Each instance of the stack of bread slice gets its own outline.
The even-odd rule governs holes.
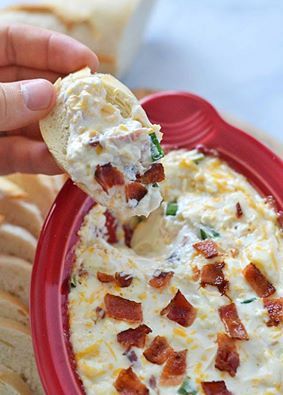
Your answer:
[[[37,371],[33,350],[29,319],[29,297],[31,272],[36,249],[37,242],[44,219],[64,181],[64,176],[56,176],[30,175],[17,173],[0,178],[0,395],[19,395],[44,394]]]

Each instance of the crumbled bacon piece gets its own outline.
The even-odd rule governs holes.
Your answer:
[[[143,319],[142,307],[141,303],[139,303],[117,296],[110,294],[106,294],[104,299],[107,315],[113,319],[136,323],[140,323]]]
[[[232,395],[232,393],[228,390],[224,381],[213,381],[211,382],[201,382],[202,388],[205,394],[206,395]]]
[[[236,216],[237,218],[241,218],[243,215],[242,207],[241,206],[239,202],[237,202],[236,205]]]
[[[196,147],[197,151],[198,151],[204,154],[204,155],[213,156],[218,156],[218,151],[216,149],[212,148],[210,148],[202,144],[198,144]]]
[[[152,363],[155,364],[161,365],[167,360],[169,356],[173,351],[166,338],[167,337],[160,336],[156,336],[153,340],[149,347],[145,350],[143,354],[146,359]]]
[[[282,232],[283,230],[283,211],[281,210],[279,211],[278,211],[277,215],[277,219],[279,226]]]
[[[124,236],[125,244],[127,247],[131,248],[131,242],[134,231],[132,227],[126,224],[123,225]]]
[[[95,179],[100,185],[105,192],[108,193],[108,190],[115,186],[125,185],[124,184],[124,177],[122,173],[115,167],[113,167],[111,163],[107,163],[107,164],[101,166],[97,165],[95,173]]]
[[[224,274],[222,269],[224,268],[225,264],[224,262],[220,262],[216,263],[204,265],[201,271],[201,286],[204,287],[208,285],[216,286],[221,294],[222,295],[224,295],[227,291],[229,287],[229,281],[225,280]]]
[[[200,273],[201,273],[198,267],[194,265],[192,268],[192,273],[193,271],[192,277],[193,281],[198,281],[200,277]]]
[[[278,326],[282,321],[283,323],[283,297],[275,299],[263,299],[263,303],[265,308],[267,309],[269,316],[269,321],[267,322],[267,326]]]
[[[131,367],[130,368],[121,370],[114,384],[115,387],[118,393],[124,395],[148,395],[149,391],[146,386],[142,383],[138,377],[133,371]]]
[[[238,314],[235,303],[233,303],[226,305],[222,306],[218,309],[220,317],[224,325],[226,331],[229,336],[234,339],[244,340],[248,340],[249,338],[245,328],[238,315]]]
[[[100,272],[98,270],[97,274],[97,278],[100,282],[105,283],[109,283],[114,281],[114,276],[106,273]]]
[[[149,284],[154,288],[163,289],[168,286],[170,281],[174,274],[173,270],[169,272],[160,272],[154,273],[153,277],[150,279]]]
[[[194,321],[196,317],[196,309],[189,303],[179,289],[175,296],[165,308],[161,311],[160,315],[166,315],[168,319],[176,322],[182,326],[187,327],[191,326]]]
[[[204,258],[210,259],[215,257],[218,256],[217,244],[212,240],[208,239],[207,240],[201,241],[193,244],[194,249],[203,255],[206,257]]]
[[[117,233],[116,235],[117,227],[118,226],[117,219],[109,212],[111,211],[106,210],[104,214],[106,219],[105,226],[107,230],[107,242],[111,244],[117,243],[118,239],[117,238]]]
[[[148,193],[147,188],[140,183],[138,182],[134,182],[127,184],[125,188],[126,197],[127,201],[130,200],[137,200],[138,202]]]
[[[117,285],[123,288],[123,287],[127,287],[130,286],[133,280],[133,276],[129,274],[122,272],[116,272],[115,275],[115,280]]]
[[[230,338],[229,336],[223,333],[219,333],[217,336],[218,348],[215,363],[215,367],[220,370],[228,372],[233,378],[236,375],[237,369],[240,363],[239,355],[236,347],[235,340]]]
[[[252,263],[248,264],[243,271],[244,276],[246,280],[256,293],[259,297],[261,297],[265,298],[271,295],[276,292],[276,290],[259,269]]]
[[[187,367],[187,363],[186,359],[187,353],[187,349],[179,352],[172,352],[169,356],[161,374],[160,379],[160,385],[165,386],[175,386],[181,384],[185,375]]]
[[[162,164],[160,163],[156,163],[152,165],[150,169],[146,171],[143,175],[139,176],[138,174],[137,179],[138,181],[144,184],[151,184],[160,182],[164,180],[165,179],[164,168]]]
[[[117,341],[127,350],[133,347],[143,348],[145,345],[146,338],[147,334],[151,333],[152,331],[147,325],[143,324],[134,329],[130,328],[121,332],[117,334]]]

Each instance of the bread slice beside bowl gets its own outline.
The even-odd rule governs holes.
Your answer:
[[[25,326],[15,321],[2,318],[0,318],[0,363],[23,377],[31,389],[33,395],[37,395],[44,394],[40,381],[37,370],[33,352],[32,341],[30,330]]]
[[[31,275],[32,267],[30,263],[20,258],[6,255],[0,255],[0,289],[4,291],[8,292],[17,297],[27,306],[29,305],[30,279]]]
[[[32,393],[30,389],[26,383],[23,380],[20,375],[14,372],[0,371],[0,394],[3,395],[32,395]]]
[[[4,290],[0,290],[0,317],[14,320],[24,325],[29,325],[29,314],[28,307],[17,297],[12,295],[8,292],[2,291]]]

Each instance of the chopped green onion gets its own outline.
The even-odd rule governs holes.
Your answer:
[[[153,185],[152,183],[152,187],[156,188],[159,187],[158,183],[154,183]]]
[[[253,298],[247,299],[239,303],[244,304],[248,304],[256,300],[258,298],[254,297]]]
[[[77,279],[77,277],[74,273],[71,277],[70,284],[72,288],[76,288],[78,284]]]
[[[166,211],[166,216],[175,216],[177,212],[178,208],[178,204],[175,202],[170,202],[167,204]]]
[[[151,152],[152,160],[155,161],[159,160],[160,159],[164,156],[164,152],[161,146],[155,133],[151,133],[150,136],[152,142],[151,147]]]
[[[211,228],[207,227],[200,228],[200,237],[203,241],[204,240],[211,238],[219,237],[221,235],[218,232]]]
[[[178,390],[178,394],[183,395],[197,395],[197,391],[194,389],[189,376],[187,376],[183,382],[181,386]]]
[[[197,150],[192,150],[190,153],[192,157],[193,158],[191,158],[194,163],[197,164],[206,157],[205,156],[202,152],[201,152]]]

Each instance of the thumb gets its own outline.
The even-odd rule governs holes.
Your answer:
[[[26,126],[39,120],[45,116],[52,108],[55,102],[55,91],[53,86],[49,81],[42,79],[36,79],[32,80],[28,80],[11,83],[0,83],[0,131],[12,130]]]

